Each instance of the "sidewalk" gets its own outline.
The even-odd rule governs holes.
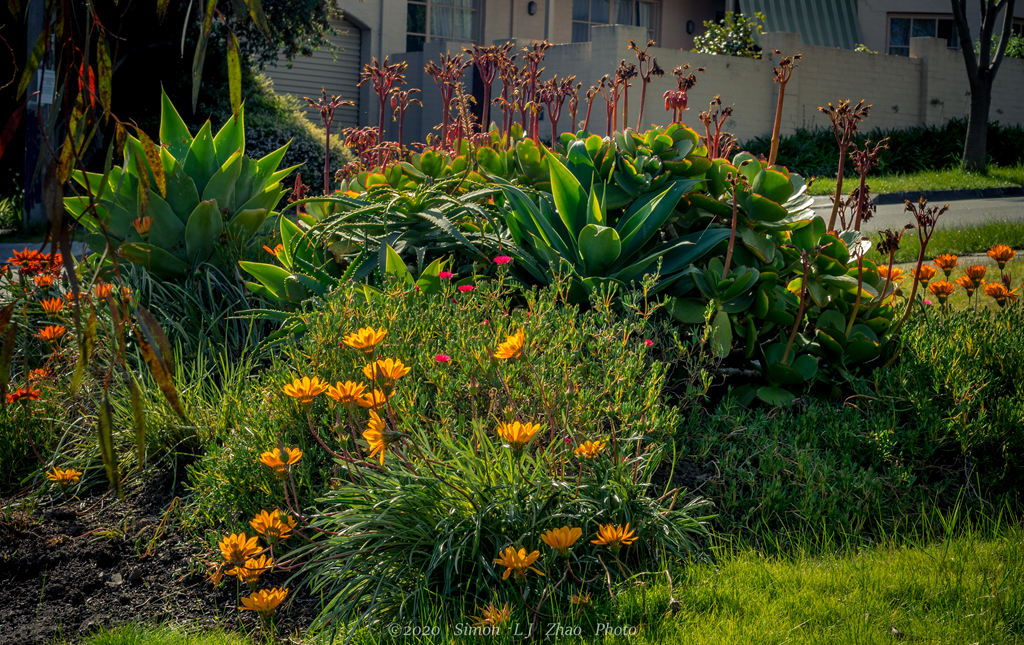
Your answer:
[[[976,199],[962,199],[950,201],[934,201],[940,205],[948,203],[951,207],[939,220],[937,229],[966,228],[994,222],[1004,222],[1024,224],[1024,196],[1010,196]],[[877,207],[877,213],[861,227],[864,232],[875,232],[888,228],[895,229],[911,222],[911,217],[902,204],[882,204]],[[832,205],[829,197],[814,197],[815,211],[827,220]]]

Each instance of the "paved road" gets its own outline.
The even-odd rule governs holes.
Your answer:
[[[939,220],[938,229],[949,228],[965,228],[991,222],[1012,222],[1024,224],[1024,196],[971,199],[949,201],[950,208]],[[878,205],[877,214],[861,228],[866,232],[873,232],[888,228],[896,229],[911,221],[904,205]],[[832,204],[827,197],[815,197],[816,211],[827,219]]]
[[[0,242],[0,265],[7,260],[12,254],[14,250],[22,250],[26,248],[33,250],[40,250],[41,244],[38,242],[28,242],[12,243]],[[83,242],[75,241],[71,243],[73,253],[78,257],[83,257],[85,250]],[[45,248],[41,249],[45,252],[50,252],[50,246],[48,243]]]

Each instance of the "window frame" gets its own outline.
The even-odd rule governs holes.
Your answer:
[[[572,7],[570,31],[572,42],[587,42],[591,41],[590,30],[594,25],[603,26],[622,23],[615,22],[618,15],[619,3],[628,2],[633,5],[632,15],[637,17],[637,8],[640,3],[651,4],[653,9],[652,26],[647,28],[649,39],[660,42],[661,18],[663,6],[661,0],[608,0],[608,22],[592,20],[592,0],[585,0],[587,4],[587,20],[574,18],[576,8]],[[572,34],[576,25],[586,25],[587,31],[587,40],[576,40]],[[630,26],[643,26],[641,25],[631,24]],[[574,3],[579,0],[573,0]]]
[[[917,13],[895,12],[886,15],[886,55],[909,56],[909,39],[913,37],[914,20],[924,21],[931,20],[935,28],[935,33],[939,34],[939,21],[951,21],[951,37],[947,41],[947,48],[953,50],[959,50],[959,37],[952,13],[948,14],[932,13]],[[910,20],[909,32],[907,45],[892,45],[892,27],[894,19]],[[895,53],[893,49],[905,50],[905,53]]]
[[[479,42],[480,38],[484,0],[472,0],[472,7],[461,7],[456,4],[457,0],[407,0],[406,43],[406,51],[422,51],[423,47],[416,49],[409,49],[410,38],[422,38],[422,43],[425,44],[434,40],[442,40],[460,43],[474,43]],[[433,9],[439,5],[451,10],[454,20],[455,12],[464,11],[469,12],[471,16],[471,34],[468,39],[447,37],[431,33]],[[410,31],[409,18],[409,9],[413,6],[424,6],[424,32]]]

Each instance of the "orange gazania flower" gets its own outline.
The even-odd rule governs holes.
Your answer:
[[[152,218],[148,216],[144,216],[133,219],[132,225],[140,236],[145,236],[149,231],[152,224]]]
[[[492,627],[499,628],[507,623],[511,617],[511,610],[510,606],[507,602],[500,606],[492,602],[485,606],[481,610],[481,615],[473,618],[473,625],[480,627]]]
[[[376,410],[384,406],[388,398],[387,394],[382,390],[378,389],[374,389],[367,393],[356,401],[358,406]]]
[[[976,289],[976,285],[969,275],[963,275],[956,280],[956,284],[963,288],[967,294],[970,299]]]
[[[971,265],[966,268],[965,271],[966,276],[972,280],[975,288],[979,287],[982,283],[987,270],[987,268],[983,265]]]
[[[598,537],[590,542],[596,545],[606,546],[614,552],[619,550],[623,546],[627,546],[635,542],[637,538],[627,522],[624,526],[608,524],[603,524],[599,526]]]
[[[513,359],[521,357],[523,353],[525,341],[525,332],[521,329],[514,334],[506,337],[506,341],[500,344],[494,353],[494,357],[500,359]]]
[[[28,375],[28,381],[37,381],[46,379],[51,377],[52,375],[51,371],[47,368],[35,368],[30,371]]]
[[[936,275],[937,271],[936,268],[930,265],[924,264],[916,271],[915,276],[921,283],[926,285]]]
[[[1001,283],[989,283],[984,285],[984,291],[986,295],[994,299],[1001,307],[1005,307],[1007,301],[1015,301],[1018,299],[1017,290],[1009,290]]]
[[[356,404],[363,395],[367,386],[362,383],[358,383],[351,381],[346,381],[343,383],[339,381],[335,386],[330,386],[327,391],[328,396],[337,402],[347,405]]]
[[[294,379],[291,384],[287,384],[281,389],[285,394],[298,399],[301,404],[309,404],[320,394],[324,392],[329,388],[328,384],[317,377],[304,377]]]
[[[520,450],[528,443],[529,443],[541,428],[540,424],[530,423],[522,423],[518,421],[514,421],[510,423],[502,423],[497,426],[496,431],[499,437],[510,445],[515,450]]]
[[[889,279],[893,283],[897,283],[902,279],[904,272],[901,268],[893,266],[890,271],[889,265],[878,265],[878,272],[881,277]]]
[[[44,312],[49,316],[53,316],[60,312],[64,305],[64,300],[60,298],[46,298],[41,301],[40,304]]]
[[[987,254],[992,260],[996,262],[1000,269],[1003,270],[1006,264],[1015,257],[1015,251],[1007,245],[1003,244],[997,244],[988,250]]]
[[[511,574],[515,573],[516,579],[523,579],[528,571],[532,571],[542,576],[546,575],[532,566],[540,556],[540,552],[536,550],[528,554],[525,548],[516,549],[515,547],[509,546],[496,557],[492,562],[502,565],[506,568],[502,575],[502,580],[507,580]]]
[[[82,473],[74,469],[64,469],[54,466],[52,470],[46,473],[47,479],[58,484],[64,488],[72,484],[78,483]]]
[[[355,332],[350,333],[344,338],[343,343],[348,346],[368,354],[373,352],[374,348],[381,342],[387,333],[386,329],[375,329],[371,327],[364,327]]]
[[[250,585],[255,585],[261,575],[270,570],[273,566],[273,558],[266,555],[260,555],[259,557],[247,559],[243,565],[232,569],[228,572],[228,575],[237,575],[238,579]]]
[[[225,571],[230,574],[235,566],[243,566],[248,559],[252,557],[260,550],[256,536],[250,537],[241,532],[237,534],[230,534],[219,541],[218,546],[225,562],[232,566]]]
[[[948,298],[955,290],[955,285],[947,280],[932,282],[928,287],[930,292],[938,298],[940,302],[944,304]]]
[[[9,403],[14,403],[20,401],[32,401],[40,399],[41,393],[38,389],[29,386],[18,388],[13,392],[6,393],[6,401]]]
[[[569,551],[577,540],[582,536],[582,529],[578,527],[570,527],[566,525],[559,528],[549,530],[541,535],[541,540],[546,544],[557,551],[564,556],[568,555]]]
[[[370,449],[369,458],[373,458],[375,455],[379,457],[380,464],[384,465],[385,452],[389,442],[385,423],[375,411],[370,410],[369,428],[363,434],[364,439],[366,440]]]
[[[48,325],[35,334],[36,337],[48,342],[52,342],[57,340],[64,336],[67,330],[63,325]]]
[[[273,542],[288,538],[296,524],[295,520],[289,515],[284,515],[285,519],[282,521],[282,513],[275,509],[272,513],[262,509],[250,523],[253,529],[258,533]]]
[[[606,446],[606,442],[602,441],[594,441],[588,440],[574,450],[574,454],[581,459],[593,459],[599,455]]]
[[[104,300],[112,293],[114,285],[100,281],[94,285],[94,292],[96,296],[99,300]]]
[[[952,254],[941,254],[933,261],[935,265],[944,272],[946,277],[948,278],[954,268],[960,264],[957,256]]]
[[[410,368],[406,366],[399,360],[387,358],[365,366],[362,371],[364,375],[379,386],[386,389],[392,389],[396,381],[409,373]]]
[[[289,448],[284,447],[277,449],[263,452],[260,456],[258,462],[274,471],[278,478],[283,479],[287,477],[289,469],[300,460],[303,454],[300,448]]]
[[[242,604],[238,609],[256,611],[262,618],[267,618],[272,615],[281,602],[283,602],[289,592],[287,588],[275,588],[271,589],[261,589],[248,596],[241,599]]]
[[[52,286],[54,282],[53,276],[47,275],[36,275],[32,278],[35,284],[38,288],[46,288]]]

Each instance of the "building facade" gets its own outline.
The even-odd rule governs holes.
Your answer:
[[[267,69],[278,91],[301,96],[319,95],[321,88],[357,102],[355,107],[341,109],[336,119],[337,128],[376,123],[375,100],[367,87],[355,88],[361,67],[375,57],[409,61],[408,85],[423,89],[424,109],[410,112],[406,131],[420,136],[440,115],[431,79],[422,73],[423,66],[443,51],[457,51],[472,43],[549,41],[556,44],[548,56],[548,72],[575,75],[586,87],[614,69],[626,43],[598,41],[626,32],[631,38],[656,40],[659,60],[668,71],[672,65],[706,58],[692,53],[693,39],[704,31],[704,21],[721,19],[727,11],[765,15],[765,32],[795,34],[800,47],[813,47],[824,57],[826,48],[851,52],[859,46],[890,60],[876,59],[867,67],[906,70],[906,74],[921,74],[919,67],[900,62],[914,55],[913,38],[941,40],[951,53],[960,47],[948,0],[338,0],[331,48]],[[753,61],[713,57],[705,64],[723,70],[722,78],[706,80],[724,96],[739,89],[736,103],[743,103],[743,89],[731,81],[725,69],[741,69]],[[1024,87],[1003,88],[1004,66],[996,80],[1000,90],[1024,103]],[[1015,8],[1014,30],[1024,34],[1024,1]],[[865,61],[836,52],[836,64],[864,67]],[[976,3],[968,11],[972,34],[978,35],[980,19]],[[905,124],[908,108],[904,108],[880,126]],[[928,122],[926,115],[937,112],[924,106],[911,111],[920,123]],[[950,58],[952,79],[963,77],[963,62]],[[920,79],[910,77],[895,82],[901,86],[914,85]],[[940,111],[945,118],[964,115],[951,108]],[[467,84],[480,83],[467,72]],[[831,73],[849,77],[841,68]],[[609,30],[608,26],[621,26],[627,30]]]

